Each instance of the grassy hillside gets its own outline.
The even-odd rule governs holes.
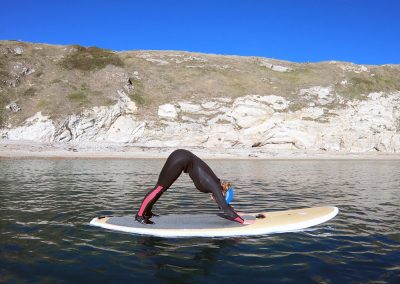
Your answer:
[[[256,57],[225,56],[173,51],[137,51],[115,52],[95,47],[87,48],[75,45],[67,46],[36,44],[14,41],[0,41],[0,125],[10,123],[15,126],[39,111],[58,120],[69,114],[76,113],[88,107],[113,104],[116,100],[116,91],[124,88],[139,107],[138,117],[156,117],[159,104],[178,100],[205,101],[210,98],[223,97],[235,97],[253,94],[268,95],[272,94],[282,96],[291,101],[290,110],[295,110],[307,105],[309,99],[299,95],[299,90],[316,86],[331,87],[333,92],[343,97],[343,101],[332,101],[325,107],[338,107],[349,100],[364,99],[366,94],[376,91],[392,92],[400,89],[400,65],[362,66],[341,62],[295,63]],[[21,107],[21,111],[14,113],[3,107],[14,100]]]

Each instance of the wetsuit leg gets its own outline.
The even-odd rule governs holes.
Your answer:
[[[154,188],[147,193],[143,200],[136,216],[136,219],[142,223],[153,223],[148,220],[153,214],[151,211],[153,206],[161,196],[175,181],[180,175],[183,171],[187,172],[191,166],[191,157],[190,152],[185,150],[179,149],[170,154],[160,173],[157,184]]]
[[[137,213],[136,218],[137,219],[142,216],[142,219],[148,219],[153,215],[151,211],[152,207],[162,194],[163,192],[163,187],[158,185],[157,186],[148,192],[145,196]]]

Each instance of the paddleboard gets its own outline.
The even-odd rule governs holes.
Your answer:
[[[163,215],[150,218],[155,223],[151,225],[143,225],[136,221],[133,216],[123,216],[119,217],[107,216],[97,217],[91,220],[90,225],[116,231],[126,232],[136,234],[157,236],[160,237],[213,237],[244,236],[259,235],[294,231],[303,229],[323,223],[335,217],[339,211],[337,207],[328,206],[289,210],[244,214],[244,220],[255,220],[254,224],[245,225],[225,219],[221,214],[175,214]]]

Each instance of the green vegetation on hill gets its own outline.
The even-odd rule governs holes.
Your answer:
[[[81,106],[79,107],[86,106],[91,102],[90,98],[94,96],[101,96],[103,92],[98,91],[94,91],[90,89],[90,88],[86,83],[82,83],[79,90],[78,88],[74,86],[74,92],[68,94],[67,96],[70,102],[74,104]]]
[[[128,95],[132,101],[133,101],[138,105],[144,105],[146,101],[144,95],[144,86],[142,82],[138,79],[133,77],[130,77],[128,81],[130,85],[131,85],[133,89],[128,93]]]
[[[369,75],[365,76],[360,75],[354,76],[354,75],[349,78],[347,84],[343,85],[339,83],[335,84],[335,89],[337,93],[344,95],[349,99],[363,99],[363,95],[366,95],[373,92],[391,92],[395,91],[400,90],[400,81],[398,78],[394,77],[389,74],[374,74],[374,76]]]
[[[8,103],[8,99],[1,90],[6,86],[6,82],[9,78],[9,72],[6,71],[6,65],[4,62],[4,58],[5,57],[0,54],[0,128],[4,127],[6,123],[7,119],[6,115],[7,113],[7,109],[6,111],[5,107]]]
[[[101,69],[108,65],[121,66],[119,67],[125,66],[123,62],[118,56],[118,55],[109,50],[101,49],[97,47],[88,47],[88,48],[77,45],[72,46],[76,50],[67,55],[60,63],[63,67],[69,69],[77,69],[85,71],[89,71]]]
[[[86,94],[80,91],[80,92],[69,93],[68,97],[71,102],[76,103],[80,105],[84,105],[88,103],[89,101],[89,100]]]
[[[0,111],[2,123],[19,125],[27,118],[40,111],[55,120],[64,119],[67,115],[79,113],[84,109],[114,104],[118,98],[118,91],[124,91],[138,107],[137,118],[156,119],[159,105],[181,101],[203,102],[221,97],[233,99],[248,95],[274,95],[283,97],[290,102],[289,107],[281,112],[298,110],[313,105],[320,106],[317,96],[305,96],[300,94],[300,90],[316,87],[328,88],[331,92],[330,96],[341,95],[322,106],[326,110],[340,108],[350,100],[367,98],[367,93],[383,91],[387,92],[400,91],[400,65],[372,66],[364,66],[343,62],[297,63],[264,58],[237,56],[224,56],[176,51],[138,51],[116,52],[95,47],[65,46],[26,43],[15,41],[0,41]],[[21,110],[14,113],[3,107],[10,102],[16,102]],[[14,52],[18,46],[20,51]]]
[[[37,89],[33,87],[32,87],[28,88],[28,89],[24,91],[23,95],[27,97],[31,97],[36,95],[37,91]]]
[[[6,111],[5,107],[7,104],[6,98],[0,93],[0,128],[4,127],[6,123]]]
[[[9,78],[10,80],[10,74],[4,69],[6,69],[5,64],[3,61],[5,59],[3,59],[0,54],[0,87],[5,86],[6,86],[6,82]]]

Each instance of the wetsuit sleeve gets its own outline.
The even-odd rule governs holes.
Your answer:
[[[241,218],[236,212],[233,208],[233,207],[227,204],[225,199],[221,191],[219,190],[213,194],[216,200],[219,207],[223,210],[224,214],[227,218],[227,219],[238,222],[243,224],[244,223],[244,219]]]

